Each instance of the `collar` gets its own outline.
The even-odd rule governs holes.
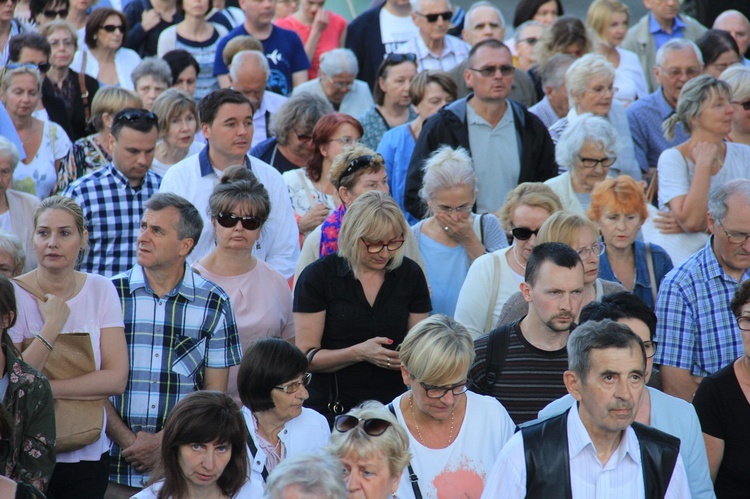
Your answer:
[[[449,55],[454,53],[454,49],[452,44],[450,42],[450,37],[452,36],[446,34],[443,41],[443,49],[441,53],[437,56],[428,48],[424,40],[420,33],[416,38],[417,49],[419,53],[423,54],[421,60],[430,56],[441,59]]]
[[[128,188],[134,190],[140,190],[144,186],[147,181],[147,177],[150,170],[148,170],[142,181],[141,185],[137,187],[133,187],[128,179],[114,166],[113,162],[110,162],[107,166],[108,172],[115,180],[121,188]]]
[[[195,275],[191,268],[185,262],[185,270],[183,278],[177,286],[166,295],[171,299],[175,297],[179,294],[189,301],[195,301],[196,297],[196,290]],[[143,268],[137,262],[131,270],[129,278],[129,292],[132,296],[137,289],[143,289],[148,293],[155,295],[149,284]]]
[[[636,283],[650,289],[651,287],[651,281],[648,269],[648,263],[646,262],[645,243],[637,240],[634,242],[635,246],[634,250],[636,265]],[[653,252],[654,246],[651,245],[652,257],[653,259]]]
[[[511,101],[506,98],[506,110],[500,120],[495,127],[491,127],[488,121],[481,117],[467,101],[466,107],[466,120],[468,125],[484,125],[494,129],[500,129],[509,126],[513,127],[514,119]]]
[[[727,282],[736,283],[738,281],[727,275],[724,269],[718,261],[712,245],[714,237],[712,234],[703,249],[701,254],[698,255],[701,264],[705,270],[706,277],[710,279],[720,278]],[[750,276],[750,269],[746,269],[740,282]]]
[[[584,451],[592,452],[595,459],[597,455],[595,447],[591,438],[580,417],[578,407],[578,403],[574,403],[569,412],[567,421],[569,456],[571,460]],[[601,463],[603,469],[614,469],[624,459],[629,458],[640,466],[641,464],[641,458],[640,449],[637,437],[631,426],[628,426],[617,448],[607,463]]]
[[[660,33],[667,33],[664,31],[651,12],[649,12],[648,17],[649,21],[648,25],[649,33],[653,34]],[[678,14],[673,20],[672,29],[672,35],[685,28],[686,26]]]
[[[207,142],[205,147],[201,151],[198,155],[199,166],[200,170],[201,178],[215,173],[209,157],[209,150],[210,144]],[[251,161],[247,154],[246,154],[244,158],[244,164],[248,169],[252,169]]]
[[[655,101],[657,110],[662,121],[674,114],[675,110],[671,106],[666,100],[663,94],[663,90],[660,85],[654,93],[655,97]]]

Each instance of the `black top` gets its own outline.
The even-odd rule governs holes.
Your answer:
[[[151,10],[153,7],[149,0],[135,0],[126,5],[123,10],[128,22],[128,32],[124,46],[135,51],[142,57],[155,56],[157,53],[158,39],[161,33],[168,27],[182,21],[184,16],[176,13],[173,17],[172,22],[167,22],[163,19],[154,27],[148,31],[144,30],[141,24],[141,20],[144,10]]]

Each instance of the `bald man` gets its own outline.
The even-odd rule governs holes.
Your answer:
[[[713,25],[713,29],[719,29],[729,32],[736,42],[744,59],[744,64],[750,67],[750,60],[745,56],[750,45],[750,22],[747,17],[737,10],[728,10],[721,13],[716,19]]]

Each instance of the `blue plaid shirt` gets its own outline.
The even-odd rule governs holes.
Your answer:
[[[127,270],[136,265],[136,240],[140,230],[140,224],[146,201],[159,190],[161,179],[159,175],[151,171],[147,172],[140,187],[136,188],[132,187],[128,179],[110,163],[110,164],[79,179],[66,188],[63,195],[71,198],[77,202],[83,211],[89,236],[89,248],[81,264],[80,271],[98,274],[109,277]]]
[[[740,283],[727,275],[717,260],[712,247],[713,236],[703,248],[668,274],[661,283],[656,308],[657,321],[656,339],[659,344],[654,363],[685,369],[695,376],[706,376],[717,371],[743,354],[741,338],[734,316],[730,309],[730,303]],[[742,280],[750,277],[746,270]]]
[[[127,387],[124,395],[112,397],[112,403],[126,425],[136,434],[140,431],[155,433],[161,431],[168,415],[177,403],[188,394],[204,388],[204,367],[221,369],[240,364],[242,350],[229,299],[222,289],[185,267],[185,276],[177,287],[162,298],[157,297],[149,286],[142,267],[136,264],[132,269],[112,279],[120,297],[123,309],[130,368]],[[147,478],[128,464],[121,456],[121,448],[113,442],[111,451],[110,480],[127,486],[142,487]]]

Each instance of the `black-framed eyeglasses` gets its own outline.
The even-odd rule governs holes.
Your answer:
[[[49,62],[39,63],[38,64],[34,63],[26,62],[28,63],[12,63],[7,65],[6,68],[7,70],[24,69],[31,69],[36,70],[42,73],[46,72],[50,69],[51,65]]]
[[[343,433],[347,432],[355,428],[361,424],[364,431],[367,435],[376,437],[381,435],[392,425],[389,421],[377,418],[361,419],[348,414],[336,416],[334,423],[334,427],[338,432]]]
[[[66,9],[62,9],[60,10],[43,10],[42,12],[43,16],[47,17],[48,18],[55,18],[57,17],[66,18],[70,10]]]
[[[422,17],[426,19],[428,23],[435,23],[440,18],[446,22],[450,21],[453,15],[453,11],[445,11],[445,12],[430,14],[423,14],[415,11],[415,15]]]
[[[311,383],[312,373],[307,372],[302,375],[302,381],[297,381],[291,382],[284,385],[279,386],[275,386],[274,389],[280,390],[287,394],[292,394],[297,392],[301,386],[307,386]]]
[[[295,129],[293,131],[297,138],[300,142],[308,142],[312,140],[312,135],[310,134],[302,134],[298,133]]]
[[[539,229],[534,230],[524,227],[515,227],[511,229],[512,237],[521,241],[525,241],[531,238],[532,235],[538,235]]]
[[[616,157],[594,158],[586,158],[579,155],[578,154],[578,158],[584,168],[588,168],[592,169],[600,165],[604,168],[608,168],[612,166],[616,160]]]
[[[125,33],[125,29],[124,25],[102,25],[99,29],[103,30],[109,33],[113,33],[118,30],[123,34]]]
[[[589,247],[583,248],[576,251],[582,260],[588,259],[592,254],[596,256],[600,256],[604,253],[605,249],[605,244],[602,242],[595,242]]]
[[[468,390],[468,379],[450,386],[436,386],[428,385],[420,381],[419,384],[425,391],[428,398],[439,399],[445,396],[449,391],[455,396],[463,394]]]
[[[733,102],[733,103],[742,107],[744,111],[750,111],[750,100],[744,102],[734,101]]]
[[[502,76],[510,76],[514,74],[516,69],[513,65],[501,65],[499,66],[489,66],[481,68],[467,68],[470,70],[479,73],[482,77],[486,78],[493,77],[499,71]]]
[[[141,121],[149,123],[157,124],[157,118],[155,114],[144,109],[131,109],[133,110],[119,112],[114,116],[113,124],[125,122],[126,123],[135,123]]]
[[[402,235],[400,238],[397,238],[387,242],[371,242],[364,239],[364,237],[360,238],[364,244],[366,248],[368,253],[373,254],[379,253],[385,248],[392,252],[397,250],[403,246],[405,240]]]
[[[396,65],[407,61],[415,63],[417,62],[417,58],[416,54],[412,53],[390,53],[386,56],[385,61],[386,63]]]
[[[647,359],[648,358],[652,358],[654,357],[657,350],[658,342],[656,341],[645,341],[643,343]]]
[[[745,331],[750,331],[750,316],[740,316],[736,318],[736,319],[739,329]]]
[[[374,155],[365,155],[354,158],[349,162],[346,169],[341,176],[341,180],[342,179],[361,169],[363,169],[378,161],[382,162],[384,160],[380,154],[376,154]]]
[[[260,218],[253,216],[242,217],[231,213],[220,213],[216,216],[216,220],[222,227],[229,228],[234,228],[238,222],[241,222],[243,228],[247,230],[257,230],[262,225],[262,221]]]

